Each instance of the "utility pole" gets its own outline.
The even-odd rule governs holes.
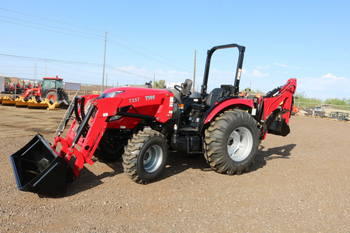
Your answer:
[[[46,76],[47,64],[47,59],[45,59],[45,77],[48,77]]]
[[[108,87],[107,83],[107,79],[108,73],[106,71],[106,87]]]
[[[155,82],[155,72],[154,74],[153,83],[152,84],[152,88],[154,88]]]
[[[37,77],[37,72],[36,74],[37,70],[37,63],[35,63],[34,77],[35,80]]]
[[[102,89],[101,93],[105,92],[104,91],[104,81],[105,67],[106,52],[107,33],[106,31],[105,34],[105,40],[104,55],[104,59],[103,68],[102,83]]]
[[[194,70],[193,85],[193,93],[195,90],[195,83],[196,69],[196,51],[195,49],[194,63]]]

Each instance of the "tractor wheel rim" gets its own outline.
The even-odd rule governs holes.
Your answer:
[[[243,127],[239,127],[235,129],[234,129],[228,138],[227,145],[228,154],[231,159],[236,162],[238,162],[242,161],[248,157],[251,152],[253,144],[253,138],[252,134],[247,128]]]
[[[48,97],[49,101],[51,99],[54,101],[56,101],[56,99],[55,95],[49,95]]]
[[[149,173],[151,173],[155,171],[159,168],[162,163],[163,157],[163,151],[161,147],[157,145],[154,145],[149,148],[148,149],[145,154],[143,163],[144,167],[145,170]]]

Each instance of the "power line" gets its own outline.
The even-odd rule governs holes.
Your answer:
[[[80,26],[68,23],[62,22],[55,20],[45,18],[41,17],[28,14],[15,11],[3,8],[0,7],[0,10],[2,10],[10,12],[19,14],[28,16],[36,18],[45,20],[49,21],[63,24],[72,26],[77,27],[83,28],[96,31],[105,32],[102,30],[96,29]]]
[[[88,56],[99,57],[101,57],[97,55],[87,54],[78,53],[70,52],[66,51],[58,50],[43,48],[36,47],[23,45],[13,44],[11,43],[1,42],[1,44],[5,44],[14,46],[30,48],[41,50],[45,50],[49,51],[60,52],[67,54],[72,54]]]
[[[0,20],[2,22],[18,25],[32,28],[48,31],[64,34],[76,36],[80,37],[93,39],[97,40],[101,40],[101,39],[85,36],[69,33],[63,32],[47,29],[37,27],[33,26],[26,25],[18,23],[11,22],[3,20]]]
[[[44,24],[36,23],[24,20],[17,19],[9,17],[4,16],[0,16],[1,17],[13,20],[15,20],[23,22],[37,25],[46,27],[55,28],[60,30],[64,30],[72,32],[77,32],[82,34],[86,34],[87,35],[100,37],[100,35],[93,34],[89,33],[81,32],[74,30],[67,29],[53,26],[46,25]]]
[[[125,73],[138,77],[142,77],[143,79],[144,76],[137,74],[127,71],[121,69],[110,65],[106,64],[106,67],[111,68],[109,69],[117,70],[121,72]]]
[[[157,80],[159,80],[162,78],[158,78],[159,76],[164,78],[180,80],[181,81],[185,80],[180,78],[164,75],[165,74],[160,74],[156,72],[147,71],[147,72],[139,70],[136,72],[138,72],[153,76],[153,75],[155,72],[157,76]],[[107,64],[106,67],[110,69],[119,71],[125,73],[135,76],[139,77],[144,78],[144,75],[135,74],[135,73],[128,71],[123,70],[123,69],[112,66]]]
[[[187,66],[177,62],[169,59],[165,57],[155,53],[144,48],[133,43],[122,38],[117,36],[112,33],[109,34],[120,39],[130,44],[146,51],[162,58],[172,62],[176,63],[180,65],[191,69],[191,68]]]
[[[61,60],[53,59],[39,58],[33,57],[21,56],[5,54],[0,54],[0,58],[1,57],[9,58],[26,60],[37,61],[44,61],[56,63],[70,64],[79,65],[96,66],[100,67],[103,65],[101,64],[93,63],[81,62],[73,61]],[[127,71],[121,69],[110,65],[106,65],[106,67],[111,68],[109,69],[117,70],[121,72],[126,73],[133,76],[140,77],[144,78],[144,76]],[[143,71],[138,71],[141,72]]]
[[[76,71],[85,72],[89,74],[93,73],[93,72],[85,70],[74,68],[76,67],[68,67],[61,64],[56,64],[56,66],[62,67],[67,69],[71,69]]]
[[[27,69],[32,68],[34,67],[32,66],[12,66],[4,65],[0,65],[0,67],[10,68],[13,67],[26,69],[29,68]]]
[[[177,69],[191,73],[192,72],[186,71],[188,70],[184,70],[181,68],[177,67],[165,62],[159,60],[150,56],[144,54],[140,52],[128,47],[124,45],[109,39],[109,42],[113,44],[121,47],[125,49],[140,55],[149,59],[153,60],[157,62],[168,66]]]
[[[59,63],[72,64],[79,65],[96,66],[102,66],[102,64],[93,63],[81,62],[73,61],[59,60],[53,59],[39,58],[33,57],[21,56],[6,54],[0,54],[0,57],[4,57],[18,59],[22,59],[36,61],[48,61],[56,63],[56,62]]]
[[[73,73],[69,72],[60,70],[61,69],[57,69],[50,67],[49,71],[56,71],[60,73],[66,73],[64,74],[74,75],[74,77],[78,76],[86,78],[87,76],[88,75]],[[92,76],[90,75],[90,77],[94,77]]]
[[[87,38],[98,40],[102,40],[102,38],[93,38],[96,37],[103,37],[94,34],[76,31],[58,27],[50,26],[44,24],[36,23],[24,20],[15,19],[10,17],[0,16],[1,17],[9,19],[37,25],[46,27],[55,28],[61,30],[72,32],[77,32],[75,33],[71,33],[65,32],[33,26],[23,24],[14,22],[10,22],[5,20],[0,20],[1,21],[7,23],[28,27],[37,29],[41,30],[50,31],[58,33]],[[185,71],[191,73],[191,72],[178,67],[160,60],[154,58],[150,56],[140,52],[127,46],[112,40],[109,40],[110,43],[116,45],[140,55],[157,62],[179,70]],[[72,26],[92,30],[101,32],[103,31],[91,28],[76,25],[62,22],[41,17],[23,13],[3,8],[0,7],[0,10],[6,11],[31,17],[49,21],[58,23]],[[167,60],[185,67],[187,66],[171,60],[163,56],[157,54],[144,48],[126,40],[111,33],[110,34],[134,46],[157,56],[163,59]],[[77,33],[84,34],[90,36],[85,36],[76,34]]]

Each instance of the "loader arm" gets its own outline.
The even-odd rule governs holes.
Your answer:
[[[116,115],[118,106],[121,103],[115,99],[110,98],[94,100],[88,107],[86,115],[84,107],[85,99],[84,97],[76,97],[75,102],[74,111],[76,116],[71,126],[65,139],[60,136],[56,136],[53,148],[55,151],[59,142],[62,146],[59,155],[64,158],[66,158],[66,162],[70,164],[74,163],[73,170],[76,178],[77,178],[85,163],[94,164],[92,157],[106,129],[107,124],[106,120],[110,116]],[[64,123],[67,124],[67,120],[71,117],[68,114]],[[73,110],[69,113],[72,114]],[[75,158],[75,161],[71,158]]]
[[[76,178],[77,178],[85,163],[94,164],[92,158],[98,145],[104,133],[108,127],[108,122],[110,118],[117,115],[134,119],[133,122],[137,122],[141,119],[163,123],[167,121],[172,117],[173,107],[173,97],[170,92],[163,92],[154,96],[154,100],[138,101],[132,105],[130,105],[130,100],[125,98],[93,98],[93,96],[77,97],[75,99],[74,109],[70,109],[69,113],[66,117],[58,135],[55,138],[53,149],[56,151],[59,142],[62,146],[59,153],[61,157],[65,158],[67,163],[71,165]],[[138,113],[133,106],[141,106],[146,103],[147,104],[156,104],[157,107],[155,115],[147,115]],[[65,139],[60,136],[74,111],[75,117]],[[121,110],[125,107],[129,108],[129,111],[125,112]]]

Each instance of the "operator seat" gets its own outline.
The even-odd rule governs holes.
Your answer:
[[[216,88],[212,90],[209,95],[206,96],[204,101],[206,106],[210,107],[211,106],[215,104],[219,99],[220,98],[224,96],[226,92],[226,90],[222,88]]]

